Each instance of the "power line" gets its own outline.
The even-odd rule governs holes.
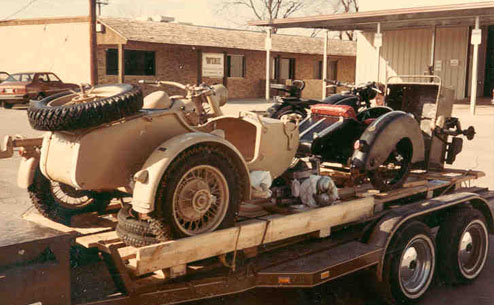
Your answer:
[[[2,20],[2,21],[10,19],[13,17],[26,9],[37,1],[39,0],[30,0],[29,2],[18,10],[8,16],[3,19]]]

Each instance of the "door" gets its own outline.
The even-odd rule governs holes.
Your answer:
[[[488,96],[490,97],[494,95],[492,94],[494,87],[494,26],[488,26],[487,43],[486,61],[485,68],[485,73],[484,92],[484,96]]]

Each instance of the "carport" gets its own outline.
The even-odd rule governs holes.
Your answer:
[[[328,47],[328,31],[360,30],[358,37],[357,58],[357,81],[360,69],[368,69],[359,74],[366,74],[367,82],[371,80],[385,82],[389,71],[394,72],[401,70],[392,66],[405,63],[409,66],[401,71],[417,70],[421,73],[440,75],[450,82],[449,86],[453,87],[458,90],[457,98],[470,95],[470,112],[475,113],[477,97],[480,93],[478,89],[479,79],[484,89],[484,81],[491,78],[488,66],[494,66],[494,60],[490,61],[488,49],[482,47],[484,64],[479,72],[479,47],[489,39],[489,45],[494,44],[494,39],[487,32],[494,23],[494,2],[474,3],[387,10],[279,19],[267,21],[253,21],[250,25],[267,27],[266,50],[268,59],[270,50],[270,35],[272,28],[312,28],[325,29],[324,59],[326,60]],[[421,32],[413,32],[414,41],[407,40],[400,48],[383,45],[384,41],[394,45],[393,40],[383,39],[383,34],[390,33],[389,37],[402,38],[407,35],[404,31],[413,29]],[[420,56],[423,63],[425,60],[426,70],[414,62]],[[420,46],[421,50],[421,56],[409,55]],[[323,69],[323,78],[327,76],[327,69]],[[266,77],[267,81],[266,87],[269,88],[269,77]],[[459,55],[453,54],[451,50],[456,50]],[[268,76],[270,65],[266,64]],[[325,95],[324,82],[323,84],[323,95]],[[483,67],[487,71],[482,75]],[[442,55],[445,59],[437,59]],[[323,68],[327,66],[324,62]]]

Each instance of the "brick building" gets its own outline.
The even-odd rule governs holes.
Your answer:
[[[266,68],[265,33],[207,27],[176,23],[149,21],[141,21],[123,18],[103,17],[98,19],[97,34],[97,72],[98,83],[113,83],[118,82],[135,83],[141,79],[171,80],[183,83],[223,83],[228,87],[230,98],[256,98],[264,96]],[[314,98],[321,98],[323,47],[323,39],[289,35],[272,35],[271,66],[273,82],[283,82],[287,79],[303,79],[307,84],[303,97]],[[337,40],[329,40],[328,77],[342,81],[353,82],[355,78],[355,60],[356,46],[354,42]],[[144,87],[146,93],[156,88]]]

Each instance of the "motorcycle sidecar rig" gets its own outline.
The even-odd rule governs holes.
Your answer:
[[[156,242],[156,238],[169,239],[195,235],[226,227],[233,226],[240,202],[250,200],[250,171],[268,171],[272,177],[278,177],[290,166],[298,145],[298,124],[262,117],[253,113],[241,113],[237,116],[223,116],[219,107],[227,100],[227,89],[221,85],[211,86],[205,85],[195,86],[183,85],[171,82],[158,82],[184,89],[188,95],[184,97],[173,99],[162,93],[153,94],[153,98],[144,100],[144,108],[119,119],[97,124],[92,121],[66,124],[61,126],[54,123],[45,135],[42,144],[38,140],[33,147],[33,153],[23,155],[22,167],[23,186],[28,189],[34,204],[43,215],[55,221],[70,224],[72,215],[103,209],[113,196],[132,196],[132,215],[139,213],[142,219],[133,218],[116,228],[123,240],[133,244]],[[121,107],[127,107],[129,102],[124,96],[132,96],[131,102],[139,102],[142,108],[142,95],[136,94],[130,95],[137,87],[132,85],[108,85],[81,92],[69,92],[38,105],[39,110],[62,114],[76,107],[86,110],[109,105],[104,99],[114,100],[123,94]],[[11,157],[14,148],[24,144],[18,141],[7,140],[5,153],[0,156]],[[39,120],[30,110],[35,127],[40,127],[45,120]],[[65,126],[80,126],[85,123],[94,125],[70,129]],[[145,231],[138,242],[136,236]],[[145,226],[140,221],[154,224]],[[69,197],[75,200],[68,203]]]
[[[465,135],[470,141],[476,133],[473,127],[463,130],[457,118],[451,117],[454,95],[451,89],[441,87],[441,82],[438,77],[420,76],[401,76],[388,79],[386,102],[389,107],[378,107],[368,108],[356,113],[352,107],[343,105],[316,105],[311,108],[312,115],[300,123],[300,146],[297,154],[301,157],[313,155],[319,156],[321,162],[337,163],[344,166],[331,167],[347,172],[355,183],[367,176],[375,188],[382,191],[398,188],[404,183],[411,169],[442,169],[445,162],[451,165],[462,148],[462,139],[457,135]],[[404,78],[414,80],[409,82],[403,82]],[[448,136],[453,136],[452,141],[448,142]]]

